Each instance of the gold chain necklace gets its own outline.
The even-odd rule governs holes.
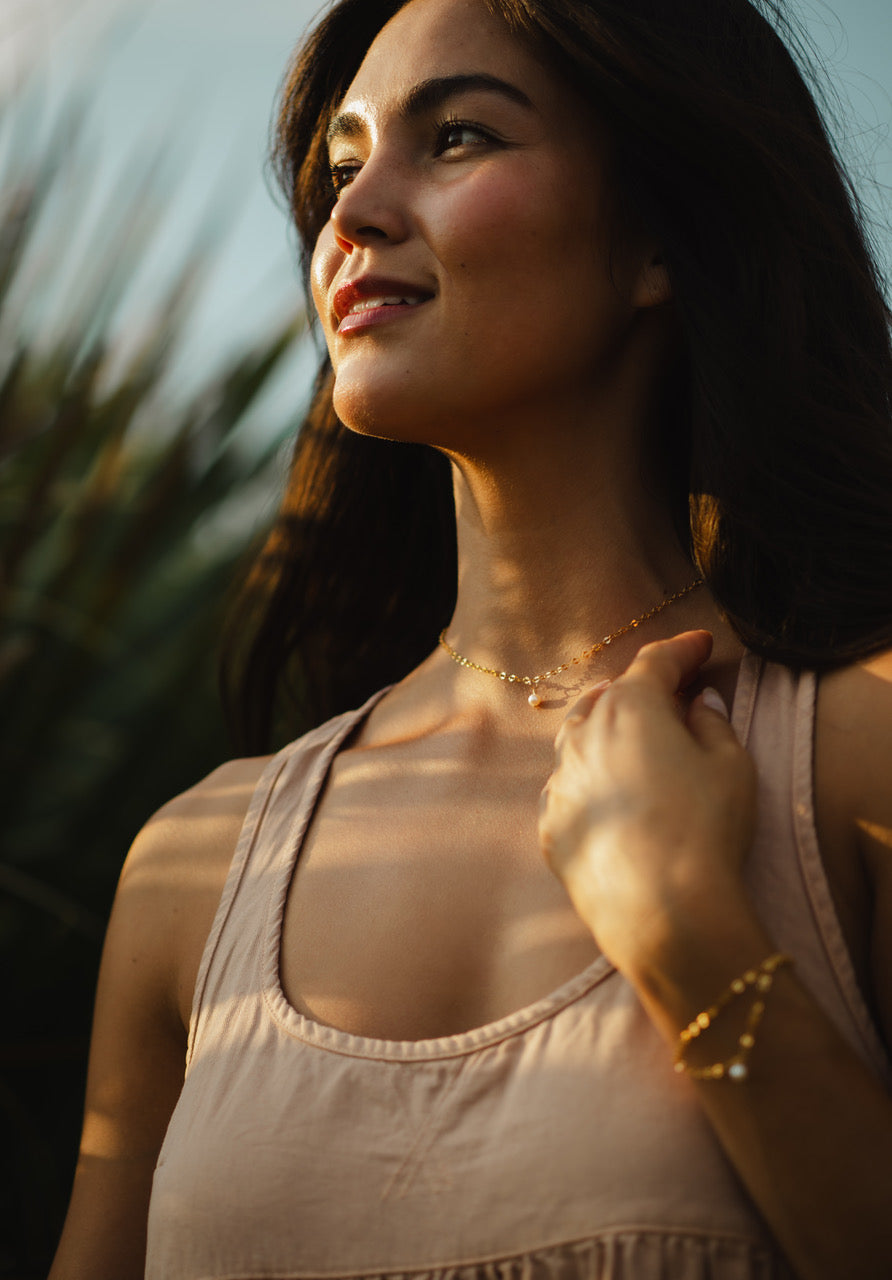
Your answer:
[[[446,642],[446,628],[439,634],[439,643],[454,662],[463,667],[496,677],[503,681],[528,686],[532,689],[528,697],[529,706],[539,708],[543,701],[538,688],[541,683],[589,659],[629,632],[658,615],[670,605],[684,597],[702,584],[704,580],[699,578],[650,609],[604,637],[575,657],[551,669],[537,675],[520,675],[481,665],[460,654]]]

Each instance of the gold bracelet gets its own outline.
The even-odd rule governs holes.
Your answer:
[[[731,983],[714,1004],[702,1012],[680,1032],[674,1059],[674,1070],[697,1080],[728,1078],[737,1082],[745,1080],[748,1075],[747,1059],[755,1043],[755,1033],[764,1014],[766,997],[772,986],[774,975],[779,967],[793,963],[790,956],[779,952],[770,956],[757,967],[749,969]],[[749,1010],[744,1030],[738,1040],[737,1050],[727,1061],[700,1068],[689,1066],[684,1056],[691,1041],[696,1039],[709,1028],[721,1011],[751,988],[755,988],[756,996]]]

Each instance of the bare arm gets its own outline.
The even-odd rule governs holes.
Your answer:
[[[182,1087],[191,996],[200,959],[251,792],[263,762],[241,760],[216,771],[199,786],[165,806],[139,834],[125,864],[108,927],[97,990],[82,1141],[69,1212],[49,1280],[142,1280],[145,1266],[146,1223],[154,1169],[167,1126]]]
[[[558,769],[550,782],[541,826],[547,855],[597,940],[637,990],[655,1024],[674,1047],[680,1030],[736,976],[774,951],[744,888],[740,870],[752,836],[753,782],[751,765],[723,717],[696,700],[684,725],[671,701],[709,654],[705,633],[690,634],[644,649],[626,676],[602,694],[589,695],[561,735]],[[695,1083],[705,1112],[737,1171],[801,1280],[879,1280],[892,1274],[892,1101],[790,970],[778,972],[753,1054],[751,1075],[742,1083],[720,1080]],[[865,760],[892,760],[892,717],[883,717],[876,699],[866,698],[859,720],[861,745],[847,763],[849,784],[840,767],[829,767],[827,784],[839,791],[836,810],[848,809],[853,844],[859,812],[872,814],[872,830],[892,831],[892,802],[887,771]],[[889,987],[892,959],[891,931],[876,927],[872,945],[875,990],[881,996],[887,1039],[892,1028]],[[699,1044],[709,1062],[729,1057],[742,1028],[730,1011]],[[892,913],[890,858],[876,855],[883,868],[875,878],[878,925]],[[892,679],[888,661],[874,672],[876,679]]]

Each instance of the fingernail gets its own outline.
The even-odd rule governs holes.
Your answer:
[[[708,707],[722,715],[724,719],[729,720],[729,715],[728,709],[722,697],[717,690],[712,687],[706,687],[702,693],[702,701]]]
[[[604,679],[591,686],[589,690],[590,693],[598,693],[604,691],[611,684],[611,680],[609,679]]]

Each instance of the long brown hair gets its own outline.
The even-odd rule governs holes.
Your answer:
[[[856,197],[797,64],[775,29],[784,20],[779,5],[756,7],[747,0],[484,0],[518,37],[574,84],[611,132],[619,199],[662,247],[685,342],[658,444],[666,464],[680,536],[740,638],[752,649],[782,663],[826,669],[892,644],[892,364],[890,317]],[[225,650],[223,691],[243,747],[251,751],[348,707],[406,672],[430,651],[455,602],[455,551],[449,467],[434,450],[362,438],[344,430],[332,410],[330,365],[323,359],[312,404],[296,443],[291,480],[279,519],[248,576]],[[303,245],[304,267],[333,203],[323,131],[374,37],[404,0],[339,0],[296,58],[282,93],[275,158]],[[287,686],[294,713],[274,731],[274,707]]]

